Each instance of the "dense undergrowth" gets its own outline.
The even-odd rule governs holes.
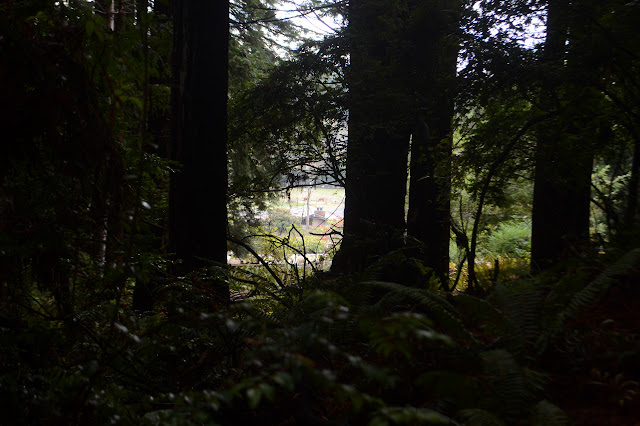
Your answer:
[[[2,411],[15,424],[304,424],[382,425],[393,424],[544,425],[587,424],[632,424],[639,414],[640,344],[637,309],[640,305],[640,250],[632,250],[607,266],[580,266],[558,280],[547,277],[494,284],[483,298],[462,293],[448,294],[371,279],[373,273],[357,279],[321,273],[305,281],[304,287],[288,286],[274,295],[261,294],[225,307],[205,285],[185,280],[168,280],[157,289],[158,307],[153,313],[137,314],[126,303],[108,302],[75,312],[71,318],[49,318],[45,313],[46,295],[33,296],[29,304],[4,305],[0,336]]]

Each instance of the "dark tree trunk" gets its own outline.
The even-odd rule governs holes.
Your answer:
[[[126,15],[128,8],[129,4],[129,0],[113,0],[114,7],[114,11],[113,26],[114,31],[120,31],[123,29],[126,22]]]
[[[534,192],[533,196],[531,269],[533,273],[559,268],[568,258],[583,255],[589,244],[589,232],[591,181],[595,145],[592,132],[588,132],[590,117],[580,110],[584,105],[595,100],[584,94],[589,82],[584,80],[585,73],[583,59],[586,52],[584,38],[589,36],[588,24],[590,8],[585,4],[573,6],[580,7],[580,18],[570,22],[571,11],[568,0],[551,0],[548,7],[547,38],[544,52],[546,65],[550,68],[550,76],[556,75],[560,78],[549,77],[545,82],[541,104],[550,110],[555,109],[560,111],[558,118],[540,130],[537,135],[538,140],[535,157]],[[572,37],[567,48],[567,42],[570,32]]]
[[[360,0],[352,2],[349,8],[349,32],[351,39],[351,50],[349,76],[350,99],[344,237],[340,251],[333,260],[333,269],[342,272],[357,272],[368,266],[380,256],[401,247],[405,224],[405,208],[408,142],[410,133],[406,114],[408,102],[404,88],[406,81],[398,56],[398,27],[403,18],[401,8],[395,9],[391,2],[378,0]]]
[[[227,181],[227,111],[229,16],[229,5],[227,1],[196,1],[180,0],[176,2],[174,32],[174,63],[172,158],[182,164],[181,170],[172,176],[170,196],[170,248],[182,262],[178,272],[188,273],[208,265],[207,260],[216,262],[220,265],[226,265],[227,212],[226,207]],[[229,290],[227,285],[221,280],[211,284],[224,302],[228,301]]]
[[[143,106],[139,120],[139,137],[143,145],[143,149],[151,143],[148,139],[149,131],[149,119],[148,115],[150,98],[149,93],[149,43],[148,36],[149,32],[148,17],[148,9],[149,5],[148,0],[136,0],[136,22],[140,33],[141,47],[144,60],[144,71],[142,85],[142,96]],[[152,310],[153,306],[153,284],[148,278],[137,277],[133,292],[132,303],[133,309],[142,312],[147,312]],[[140,152],[139,163],[140,172],[142,175],[143,160],[143,152]],[[132,241],[128,246],[132,249]],[[137,184],[140,185],[141,181]]]
[[[163,158],[170,158],[171,132],[171,112],[167,105],[164,93],[172,85],[170,64],[171,64],[170,52],[166,53],[158,52],[158,56],[151,66],[156,69],[157,75],[150,77],[149,104],[149,131],[152,137],[153,143],[147,147],[149,151],[154,153]],[[153,17],[159,31],[163,31],[160,25],[163,21],[173,18],[173,5],[174,1],[167,0],[163,1],[156,0],[153,5]],[[163,37],[159,32],[155,37]]]
[[[156,15],[163,15],[167,17],[171,17],[173,15],[172,10],[172,5],[175,0],[154,0],[153,10]]]
[[[144,91],[148,107],[144,119],[146,123],[144,151],[150,153],[154,153],[162,158],[169,158],[169,152],[171,141],[171,112],[167,105],[166,100],[163,94],[171,85],[170,52],[165,55],[160,53],[160,57],[154,63],[148,65],[156,70],[156,74],[148,77]],[[132,305],[134,309],[140,312],[151,312],[154,305],[154,291],[160,283],[153,279],[142,279],[138,278],[134,287]],[[148,16],[147,12],[149,7],[148,0],[136,0],[138,23],[141,27],[141,37],[146,46],[147,36],[163,37],[160,33],[152,34],[149,30],[155,28],[149,26]],[[153,5],[153,19],[157,25],[172,16],[169,2],[155,1]],[[166,240],[166,226],[157,226],[153,235],[157,240],[162,252],[166,254],[167,247]],[[145,60],[150,61],[148,52],[145,52]]]
[[[589,232],[591,177],[593,161],[593,152],[589,149],[581,148],[566,128],[556,132],[546,132],[538,137],[538,146],[535,160],[536,162],[532,217],[532,240],[531,267],[533,273],[554,268],[560,262],[581,253],[589,242]]]
[[[407,220],[407,234],[423,243],[423,249],[418,256],[425,266],[431,267],[444,288],[448,288],[450,220],[451,153],[452,147],[451,141],[457,57],[459,45],[456,35],[459,23],[461,3],[457,2],[437,0],[419,2],[412,0],[409,35],[411,49],[408,54],[415,96],[415,110],[416,124],[412,133],[410,174],[409,205]]]

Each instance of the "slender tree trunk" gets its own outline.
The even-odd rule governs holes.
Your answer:
[[[182,262],[178,272],[188,273],[208,265],[207,259],[226,266],[227,211],[226,206],[227,182],[227,99],[228,77],[229,5],[228,1],[200,1],[178,0],[176,4],[174,32],[174,65],[172,158],[182,164],[181,170],[172,176],[170,199],[170,248]],[[212,284],[223,301],[228,301],[229,289],[223,280]]]
[[[450,225],[450,202],[452,141],[451,137],[454,108],[454,95],[457,59],[459,45],[456,35],[460,17],[461,3],[456,1],[433,0],[420,2],[411,0],[409,35],[411,49],[408,56],[415,96],[415,109],[416,124],[412,135],[411,152],[409,203],[407,222],[407,234],[424,243],[424,249],[418,257],[427,266],[433,269],[443,288],[448,289]]]
[[[163,158],[170,158],[169,152],[171,143],[171,112],[167,105],[165,95],[165,91],[170,88],[172,84],[171,77],[171,52],[164,54],[159,52],[151,66],[156,70],[156,74],[150,77],[149,108],[149,130],[154,143],[146,148],[150,151]],[[158,31],[162,31],[162,22],[172,18],[173,14],[173,0],[165,2],[156,0],[153,5],[153,17]],[[151,36],[160,37],[164,37],[159,32]]]
[[[106,174],[102,176],[100,171],[96,173],[96,181],[103,181],[96,195],[93,205],[97,225],[96,232],[97,249],[96,255],[104,276],[113,276],[112,269],[121,268],[123,260],[122,256],[124,233],[122,210],[127,185],[122,182],[126,173],[124,164],[121,158],[113,152],[108,154]],[[115,10],[116,0],[94,0],[94,7],[95,13],[105,18],[109,29],[115,31]],[[123,276],[118,278],[110,284],[114,290],[120,287]],[[106,55],[112,55],[109,50]]]
[[[406,114],[407,97],[403,87],[406,83],[398,56],[399,48],[398,27],[404,18],[402,8],[392,2],[380,0],[356,0],[349,5],[349,34],[351,38],[351,50],[349,76],[350,101],[344,234],[341,250],[334,259],[332,269],[342,272],[357,272],[368,266],[380,256],[401,247],[405,224],[405,206],[409,129]]]
[[[142,96],[143,106],[139,120],[139,157],[138,172],[141,177],[144,173],[144,168],[145,158],[144,154],[146,146],[150,144],[149,135],[149,104],[150,100],[149,91],[150,86],[149,75],[149,42],[148,37],[149,31],[148,12],[149,0],[136,0],[136,5],[137,23],[140,33],[140,37],[144,67],[142,82]],[[153,284],[147,277],[137,277],[133,291],[132,304],[133,308],[140,312],[147,312],[152,310],[153,306]],[[142,180],[138,180],[137,199],[141,198],[142,186]]]

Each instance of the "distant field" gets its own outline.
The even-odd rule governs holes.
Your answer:
[[[312,188],[309,195],[309,189],[304,188],[300,189],[295,189],[290,192],[290,199],[284,196],[276,206],[289,209],[295,207],[307,206],[307,202],[306,198],[309,197],[309,201],[310,210],[314,211],[321,207],[324,211],[331,212],[337,209],[344,209],[344,189],[340,188]]]

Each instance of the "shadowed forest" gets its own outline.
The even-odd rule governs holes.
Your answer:
[[[19,425],[487,425],[639,425],[640,419],[640,6],[639,0],[66,0],[0,0],[0,401],[3,423]]]

